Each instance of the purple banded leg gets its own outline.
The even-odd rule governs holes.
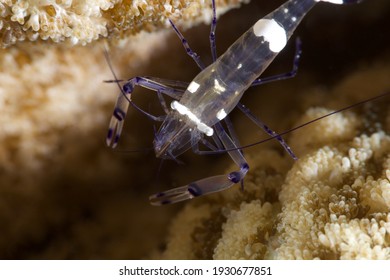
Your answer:
[[[281,136],[280,136],[257,118],[246,106],[238,102],[237,106],[243,113],[257,125],[261,128],[268,134],[272,137],[275,137],[283,147],[295,161],[298,159],[292,151],[291,149]]]
[[[166,204],[170,204],[194,198],[200,196],[224,190],[242,181],[249,169],[249,167],[245,159],[242,154],[237,148],[236,144],[234,142],[223,129],[222,125],[219,123],[214,126],[216,134],[217,134],[225,149],[230,150],[228,153],[233,160],[240,168],[238,171],[234,171],[228,174],[214,176],[196,181],[184,186],[155,194],[149,197],[150,203],[157,206]]]
[[[302,53],[302,49],[301,47],[302,43],[300,39],[298,37],[295,42],[296,48],[293,63],[293,67],[291,71],[269,77],[261,78],[256,79],[251,85],[251,87],[254,86],[265,84],[271,82],[283,80],[295,77],[297,73],[300,59]]]
[[[216,47],[216,43],[215,32],[217,24],[216,11],[215,0],[212,0],[212,11],[213,15],[210,32],[209,36],[211,51],[213,62],[215,62],[217,58]]]
[[[191,49],[187,41],[178,29],[170,19],[169,20],[169,21],[177,35],[181,41],[183,46],[186,51],[186,52],[195,62],[202,71],[205,67],[203,63],[200,58],[200,56]]]
[[[130,104],[139,111],[144,114],[149,118],[155,121],[163,121],[166,116],[155,116],[143,110],[133,103],[131,99],[131,95],[133,91],[135,86],[140,86],[157,92],[162,106],[164,110],[167,110],[166,107],[165,101],[163,101],[161,94],[167,95],[177,100],[180,99],[184,91],[182,88],[178,89],[171,87],[167,86],[163,84],[164,80],[167,84],[172,84],[176,82],[169,80],[157,79],[156,78],[157,82],[151,78],[141,77],[135,77],[128,80],[122,87],[116,102],[113,114],[110,121],[108,133],[106,139],[106,145],[115,148],[118,142],[123,128],[124,120]]]
[[[291,78],[297,74],[299,62],[302,52],[301,44],[302,46],[301,40],[297,37],[295,44],[296,44],[296,48],[293,63],[293,69],[289,72],[269,77],[263,78],[259,78],[254,81],[251,86],[255,86],[271,82],[278,81]],[[281,136],[277,136],[277,133],[272,130],[266,125],[262,122],[254,115],[253,115],[249,109],[242,104],[238,103],[237,107],[246,115],[257,125],[260,127],[268,134],[272,137],[275,137],[292,158],[295,160],[297,159],[296,155],[293,153],[291,149]]]

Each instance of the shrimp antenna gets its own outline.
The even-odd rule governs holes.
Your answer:
[[[125,80],[119,79],[118,79],[116,75],[113,67],[111,61],[109,54],[107,45],[105,45],[104,50],[104,55],[107,63],[113,76],[114,76],[114,80],[106,80],[102,82],[109,83],[116,83],[121,93],[124,97],[135,109],[144,114],[148,115],[148,113],[147,113],[139,107],[128,97],[119,83],[121,82],[125,82]]]
[[[322,116],[309,121],[282,132],[273,136],[267,138],[250,144],[230,149],[226,149],[215,151],[210,151],[210,154],[218,153],[222,153],[232,151],[244,149],[252,147],[269,141],[297,130],[303,127],[307,126],[320,120],[326,118],[330,116],[359,106],[372,101],[388,96],[390,93],[390,91],[389,91],[370,98],[366,99],[345,107],[336,110]]]
[[[119,80],[116,75],[112,65],[111,59],[109,55],[107,44],[105,44],[104,49],[104,55],[107,63],[112,74],[114,78],[114,80],[108,80],[103,82],[109,83],[113,83],[112,82],[116,83],[123,96],[127,99],[129,103],[132,103],[132,101],[127,97],[119,83],[125,81],[123,80]]]

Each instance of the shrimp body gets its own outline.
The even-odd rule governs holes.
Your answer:
[[[201,69],[200,73],[189,83],[146,77],[135,77],[127,81],[119,94],[113,115],[111,119],[107,140],[109,146],[115,147],[118,141],[129,104],[133,106],[154,120],[163,122],[154,139],[154,149],[157,157],[170,159],[174,159],[190,148],[199,154],[198,145],[200,141],[212,150],[226,150],[235,163],[239,166],[239,170],[225,174],[210,177],[196,181],[184,186],[155,194],[150,197],[150,201],[154,205],[174,203],[226,189],[239,182],[241,182],[250,168],[241,151],[237,148],[239,144],[227,115],[235,108],[239,108],[255,123],[271,136],[277,139],[289,154],[295,159],[297,158],[283,139],[258,119],[243,105],[239,102],[243,94],[249,87],[271,81],[289,78],[296,74],[297,62],[300,55],[299,46],[295,56],[293,72],[263,79],[259,77],[284,47],[303,18],[317,2],[328,2],[336,4],[356,3],[360,0],[290,0],[257,22],[230,46],[225,53],[216,60],[215,39],[216,16],[215,9],[215,1],[212,0],[214,16],[210,34],[211,49],[214,62],[205,68],[196,53],[192,51],[184,38],[171,21],[171,23],[187,52],[195,61]],[[156,91],[166,115],[161,117],[155,117],[137,107],[131,100],[131,94],[135,85],[141,86]],[[174,99],[170,106],[172,110],[168,109],[161,94],[168,95]],[[221,124],[222,119],[226,124],[228,131]]]
[[[290,0],[271,13],[259,20],[229,47],[227,51],[213,63],[199,73],[190,84],[179,101],[173,101],[171,105],[172,110],[168,115],[157,134],[154,143],[156,157],[169,158],[176,157],[188,149],[200,139],[200,132],[211,137],[214,132],[212,126],[226,117],[237,105],[243,94],[264,71],[284,47],[298,25],[309,10],[319,1],[313,0]],[[342,1],[328,1],[333,3]]]

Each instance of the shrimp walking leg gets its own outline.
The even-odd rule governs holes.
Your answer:
[[[201,60],[199,55],[195,52],[192,50],[187,41],[175,25],[170,19],[169,21],[173,28],[175,32],[181,41],[182,44],[186,52],[195,62],[202,71],[205,67],[204,64]]]
[[[295,77],[298,71],[298,68],[300,59],[302,52],[302,43],[301,41],[298,37],[295,42],[295,51],[292,70],[288,72],[276,75],[270,77],[260,78],[256,79],[251,85],[251,87],[259,85],[262,85],[270,82],[279,81]]]
[[[215,31],[216,29],[217,24],[216,11],[215,0],[212,0],[212,11],[213,15],[212,19],[210,32],[209,37],[211,51],[213,62],[215,62],[217,58],[216,45]]]
[[[292,150],[284,140],[283,138],[261,121],[244,105],[239,102],[237,105],[238,108],[250,119],[257,125],[260,127],[268,134],[272,137],[275,137],[283,147],[295,161],[299,158],[294,154]]]

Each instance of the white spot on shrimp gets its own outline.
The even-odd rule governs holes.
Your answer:
[[[216,116],[219,120],[220,120],[224,119],[227,115],[224,109],[222,109],[219,111],[218,112]]]
[[[206,134],[208,136],[212,136],[213,134],[213,129],[205,124],[204,123],[200,123],[198,124],[197,125],[197,129],[202,132]]]
[[[224,109],[222,109],[218,111],[217,115],[217,119],[222,120],[227,116],[227,115]]]
[[[295,16],[291,18],[291,19],[294,23],[297,19]]]
[[[173,101],[171,104],[171,108],[174,110],[175,110],[181,114],[181,115],[185,115],[187,116],[193,121],[197,123],[198,122],[200,122],[200,120],[185,106],[181,104],[177,101]]]
[[[316,0],[316,2],[329,2],[335,4],[343,4],[344,2],[344,0]]]
[[[198,130],[204,133],[208,136],[212,136],[213,134],[213,129],[202,122],[201,122],[199,118],[194,114],[185,106],[181,104],[177,101],[173,101],[171,104],[171,108],[174,110],[175,110],[182,115],[186,115],[190,120],[196,124]]]
[[[227,89],[226,88],[220,85],[217,79],[214,79],[214,86],[218,93],[219,92],[223,92]]]
[[[283,11],[285,11],[283,12],[287,14],[289,11],[286,7]]]
[[[200,86],[201,85],[195,82],[193,80],[188,87],[187,90],[192,93],[196,92],[197,90]]]
[[[253,27],[254,34],[258,37],[264,37],[265,41],[269,42],[269,47],[271,51],[276,53],[281,51],[285,46],[287,42],[287,38],[285,29],[278,23],[273,19],[259,19]]]
[[[242,63],[239,63],[237,67],[237,69],[240,69],[242,67]]]

